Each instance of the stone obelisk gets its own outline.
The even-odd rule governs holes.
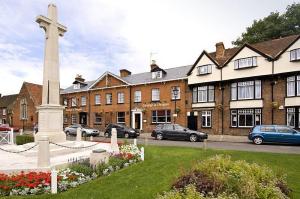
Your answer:
[[[43,136],[48,136],[50,141],[55,142],[62,142],[66,141],[66,137],[63,131],[63,113],[64,107],[60,105],[60,94],[59,65],[59,48],[58,44],[59,36],[63,36],[67,29],[66,27],[62,25],[57,22],[57,7],[53,4],[48,4],[48,17],[42,16],[41,15],[37,17],[36,21],[45,31],[45,53],[44,57],[43,80],[42,105],[38,107],[38,122],[39,132],[36,134],[35,141],[37,141]]]

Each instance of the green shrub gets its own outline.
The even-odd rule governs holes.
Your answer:
[[[91,167],[86,165],[87,164],[77,163],[73,163],[75,164],[71,164],[69,167],[70,169],[79,173],[81,173],[85,175],[86,176],[93,176],[91,175],[95,172],[94,171]]]
[[[103,175],[103,171],[109,167],[109,165],[103,162],[102,162],[96,166],[96,173],[98,176],[102,176]]]
[[[126,160],[121,158],[122,157],[112,156],[109,158],[109,163],[107,163],[115,169],[117,167],[122,168],[123,166],[126,162]]]
[[[17,135],[16,138],[16,144],[18,145],[22,145],[27,143],[34,142],[34,137],[31,135]]]

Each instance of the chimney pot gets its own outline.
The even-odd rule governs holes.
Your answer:
[[[120,77],[126,77],[131,75],[131,72],[129,70],[125,69],[121,69],[120,72]]]
[[[155,60],[152,60],[152,62],[150,66],[151,67],[151,71],[159,66],[157,65]]]
[[[85,82],[85,79],[81,77],[83,76],[78,74],[77,74],[75,78],[75,81],[84,82]]]
[[[216,43],[216,58],[218,59],[223,57],[225,53],[225,48],[223,42],[220,42]]]

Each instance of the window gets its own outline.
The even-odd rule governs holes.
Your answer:
[[[76,124],[77,123],[77,119],[76,114],[72,114],[71,117],[71,124]]]
[[[119,92],[117,93],[118,101],[116,101],[120,104],[123,104],[124,102],[124,93],[123,92]]]
[[[257,57],[247,57],[249,58],[244,58],[235,60],[234,63],[234,69],[238,69],[252,67],[257,66]]]
[[[202,127],[211,127],[211,111],[202,111]]]
[[[102,122],[102,114],[100,113],[95,113],[95,122],[93,123],[97,124],[101,124]]]
[[[86,96],[82,96],[81,99],[81,106],[86,106]]]
[[[154,110],[156,111],[152,111],[152,123],[170,123],[171,121],[171,113],[170,115],[171,111],[169,110]]]
[[[180,87],[178,86],[174,86],[173,88],[172,86],[171,93],[172,98],[171,96],[172,100],[174,100],[175,99],[174,90],[177,89],[177,94],[176,99],[180,99]]]
[[[118,124],[122,123],[121,124],[124,123],[125,123],[125,112],[117,112],[117,123],[120,123]]]
[[[157,79],[162,78],[162,71],[154,71],[156,72],[152,72],[152,79]]]
[[[234,83],[231,84],[231,100],[236,100],[255,99],[261,99],[261,80],[256,80],[254,81],[249,81]]]
[[[213,102],[214,100],[214,86],[202,86],[198,87],[194,87],[193,90],[193,103],[209,102]]]
[[[73,97],[71,100],[71,106],[73,107],[77,106],[76,99],[76,97]]]
[[[68,115],[64,115],[64,123],[67,124],[68,122]]]
[[[261,109],[239,109],[235,110],[232,110],[231,113],[231,127],[252,127],[256,125],[261,125]]]
[[[66,98],[64,98],[63,101],[64,106],[68,106],[68,99]]]
[[[73,88],[76,89],[80,89],[80,83],[77,83],[73,85]]]
[[[101,101],[100,96],[101,95],[97,94],[95,96],[95,105],[97,105],[101,104]]]
[[[6,108],[2,109],[2,115],[5,116],[6,116],[7,112],[6,114],[6,109],[4,109]]]
[[[263,132],[275,132],[275,128],[272,126],[263,126],[259,129]]]
[[[29,117],[28,116],[27,110],[28,112],[27,107],[27,103],[26,99],[22,99],[20,102],[20,110],[21,108],[20,114],[21,112],[20,117],[21,120],[25,120]]]
[[[134,94],[134,102],[141,102],[141,91],[135,91]]]
[[[106,104],[112,104],[112,94],[110,93],[108,94],[106,94]]]
[[[292,50],[290,52],[290,61],[295,61],[300,60],[300,48]]]
[[[158,88],[154,88],[153,90],[152,88],[152,101],[159,101],[160,99],[160,90]]]
[[[300,96],[300,75],[296,76],[291,76],[287,78],[287,95],[288,97],[295,96]]]
[[[291,133],[296,132],[294,130],[288,127],[280,126],[279,126],[276,128],[278,133]]]
[[[295,108],[287,108],[287,125],[294,128],[295,126]]]
[[[212,68],[213,64],[210,64],[206,65],[198,66],[197,68],[198,74],[197,72],[198,75],[209,74],[212,72]]]

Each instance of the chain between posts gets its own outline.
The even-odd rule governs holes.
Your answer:
[[[92,145],[81,147],[73,147],[62,145],[52,142],[50,142],[50,144],[54,144],[54,145],[66,148],[73,149],[80,149],[92,147],[99,144],[101,143],[97,143]]]
[[[6,149],[0,148],[0,150],[10,153],[20,153],[28,151],[32,149],[38,145],[39,144],[35,144],[35,145],[27,149],[20,151],[11,151]]]

